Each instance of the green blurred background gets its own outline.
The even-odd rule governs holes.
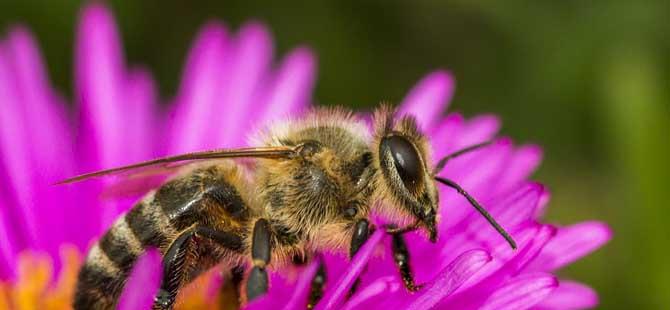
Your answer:
[[[561,271],[561,276],[582,280],[600,291],[602,309],[663,308],[670,306],[670,262],[667,258],[670,230],[665,221],[670,218],[667,193],[670,189],[670,26],[670,1],[386,1],[302,1],[155,1],[109,1],[120,26],[128,62],[146,65],[155,74],[163,99],[174,95],[187,50],[199,27],[209,19],[222,19],[233,29],[251,18],[263,21],[271,27],[279,54],[300,43],[313,47],[319,58],[319,71],[315,97],[321,103],[369,107],[384,99],[397,103],[412,84],[434,68],[448,68],[457,78],[457,90],[451,109],[469,116],[487,112],[500,115],[504,123],[503,133],[520,142],[536,142],[545,148],[545,161],[535,178],[548,185],[553,193],[547,221],[566,224],[588,219],[600,219],[609,222],[616,233],[612,242],[598,252]],[[17,23],[27,24],[37,36],[46,57],[53,83],[68,96],[72,93],[72,50],[75,24],[81,1],[1,0],[0,5],[0,30]]]

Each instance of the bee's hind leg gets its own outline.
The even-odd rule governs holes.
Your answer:
[[[365,243],[374,229],[373,225],[370,225],[369,220],[365,219],[359,219],[354,225],[354,229],[350,246],[349,255],[352,260],[355,255]],[[309,309],[313,309],[322,297],[324,293],[324,288],[327,280],[326,273],[326,267],[322,259],[312,281],[307,307]],[[353,295],[360,283],[360,278],[357,278],[350,289],[348,295],[349,296]]]
[[[183,231],[173,242],[169,247],[163,258],[163,275],[159,291],[156,297],[152,309],[157,310],[162,310],[171,309],[174,303],[178,292],[188,272],[186,264],[188,259],[198,259],[193,256],[194,248],[193,241],[195,237],[212,240],[224,248],[237,252],[241,251],[242,247],[242,240],[239,236],[232,233],[213,229],[208,227],[196,226]]]
[[[326,274],[326,267],[322,259],[319,263],[319,267],[312,280],[310,292],[307,308],[310,309],[314,308],[319,301],[323,296],[325,284],[327,279]],[[350,245],[350,251],[349,255],[352,260],[354,256],[368,239],[371,232],[372,232],[373,228],[367,219],[360,219],[354,225],[354,231],[352,235],[352,239]],[[360,278],[357,278],[348,292],[348,297],[354,294],[360,283]]]
[[[268,289],[268,275],[266,269],[267,265],[270,263],[271,253],[271,233],[268,221],[261,218],[255,222],[253,231],[252,242],[252,257],[253,267],[248,277],[247,281],[246,290],[247,300],[250,301],[266,293]]]
[[[321,261],[320,259],[319,264],[317,271],[312,279],[310,290],[310,293],[308,297],[307,309],[313,309],[322,297],[324,292],[324,287],[327,279],[325,265],[322,259]]]
[[[240,285],[242,282],[244,275],[244,270],[243,266],[236,266],[227,271],[223,272],[224,281],[219,291],[219,300],[221,301],[219,310],[235,310],[240,308]]]

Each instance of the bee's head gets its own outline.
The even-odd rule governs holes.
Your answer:
[[[405,116],[396,120],[388,108],[382,107],[375,114],[375,137],[373,145],[373,160],[375,167],[379,172],[375,180],[377,189],[376,196],[381,202],[381,207],[395,220],[403,222],[397,224],[406,225],[414,222],[427,231],[431,240],[435,242],[437,235],[436,227],[437,219],[438,195],[429,164],[430,164],[430,151],[426,139],[419,129],[414,118],[410,116]]]

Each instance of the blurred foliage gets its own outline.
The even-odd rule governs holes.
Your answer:
[[[484,1],[282,1],[146,1],[118,0],[109,2],[121,28],[128,62],[145,65],[154,73],[164,99],[175,94],[186,52],[200,25],[211,19],[221,19],[234,29],[250,19],[265,21],[274,32],[277,51],[281,54],[299,43],[311,46],[319,56],[319,76],[315,99],[322,104],[339,104],[367,108],[383,100],[398,102],[414,82],[434,68],[448,68],[458,80],[457,91],[451,109],[470,115],[485,112],[499,114],[504,122],[503,133],[523,142],[532,141],[545,147],[546,160],[536,177],[552,189],[553,198],[548,221],[566,224],[589,218],[608,221],[616,232],[612,244],[561,272],[563,276],[586,281],[601,293],[602,309],[661,308],[670,304],[670,266],[667,262],[670,229],[664,223],[670,216],[667,194],[670,184],[670,24],[667,20],[670,4],[668,0],[634,1]],[[0,30],[17,23],[26,24],[35,33],[45,53],[52,80],[67,95],[72,93],[72,44],[80,1],[4,0],[0,2]]]

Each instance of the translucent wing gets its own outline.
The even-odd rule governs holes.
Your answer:
[[[252,158],[268,158],[272,159],[287,158],[294,156],[297,152],[298,147],[278,146],[280,147],[266,147],[212,150],[190,153],[160,158],[134,164],[103,170],[88,173],[80,175],[57,182],[56,184],[68,184],[98,177],[109,176],[130,173],[134,174],[131,178],[138,177],[143,178],[148,176],[152,176],[167,172],[182,165],[197,161],[230,158],[239,158],[243,157]]]

